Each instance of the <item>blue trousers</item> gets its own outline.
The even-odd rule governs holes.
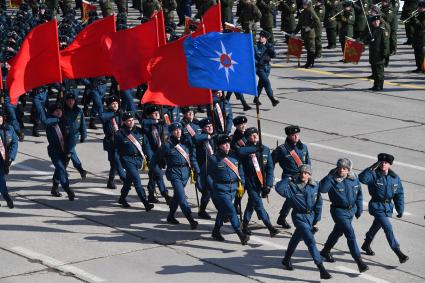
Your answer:
[[[67,172],[65,166],[65,157],[63,154],[52,152],[48,150],[48,153],[55,168],[53,179],[54,184],[61,184],[62,188],[69,187],[69,181]]]
[[[112,180],[115,178],[116,173],[118,173],[118,174],[121,179],[125,179],[126,175],[125,171],[123,167],[119,158],[118,152],[114,149],[110,149],[106,152],[108,152],[108,160],[110,163],[109,179]]]
[[[346,237],[351,256],[355,259],[361,257],[360,251],[357,244],[354,230],[352,225],[352,221],[353,217],[349,217],[342,215],[337,215],[331,212],[332,217],[335,223],[334,227],[327,240],[325,244],[325,247],[333,248],[338,241],[341,236],[343,235]]]
[[[170,215],[174,215],[179,205],[184,215],[188,218],[191,216],[191,209],[187,201],[185,193],[185,187],[187,183],[188,179],[184,180],[176,178],[174,178],[170,180],[172,186],[174,190],[172,199],[170,205]]]
[[[264,207],[262,199],[259,191],[251,189],[247,189],[248,199],[248,200],[244,214],[243,220],[246,221],[250,221],[251,218],[254,211],[255,210],[260,220],[264,221],[265,222],[270,222],[269,216]]]
[[[127,162],[123,162],[122,164],[126,171],[126,175],[125,179],[124,184],[121,190],[121,197],[126,198],[131,188],[132,183],[133,184],[135,188],[137,194],[139,198],[142,202],[146,202],[146,195],[144,189],[142,185],[141,180],[139,173],[139,170],[141,165],[139,166],[133,163]]]
[[[0,175],[0,192],[2,195],[8,192],[6,182],[5,177],[3,172],[1,172]]]
[[[223,224],[223,219],[229,219],[232,226],[235,231],[240,229],[240,222],[237,213],[233,204],[233,201],[235,197],[235,192],[232,193],[228,191],[214,191],[212,197],[215,205],[218,211],[214,227],[214,231],[219,231]]]
[[[135,105],[134,102],[134,98],[132,89],[127,89],[129,90],[121,91],[120,90],[120,94],[122,102],[121,109],[125,110],[126,111],[130,111],[134,113],[136,113],[137,110]]]
[[[286,218],[288,216],[291,209],[291,207],[289,201],[285,199],[285,200],[280,211],[280,214],[281,216]]]
[[[104,95],[106,91],[106,85],[103,85],[103,84],[94,88],[90,88],[90,92],[93,103],[93,106],[91,110],[91,117],[96,117],[96,114],[100,115],[98,116],[102,115],[103,109],[103,101]]]
[[[273,95],[273,91],[271,85],[271,83],[269,79],[270,71],[270,67],[265,67],[263,68],[258,68],[257,71],[257,75],[259,78],[257,89],[258,96],[259,98],[262,91],[264,87],[266,93],[270,100],[272,100],[274,99]]]
[[[374,221],[373,221],[372,225],[369,230],[366,234],[366,240],[371,241],[373,240],[377,232],[378,232],[382,227],[384,231],[388,242],[391,248],[394,250],[399,248],[399,244],[395,238],[392,227],[391,222],[390,224],[389,218],[384,215],[375,215]]]
[[[313,259],[315,264],[317,265],[323,262],[322,258],[316,246],[316,245],[312,229],[312,225],[308,223],[294,223],[296,228],[289,242],[288,247],[286,253],[287,255],[292,256],[299,242],[303,240],[307,247]]]
[[[149,194],[153,196],[155,193],[155,189],[156,185],[157,185],[161,194],[162,195],[166,193],[168,193],[164,182],[164,175],[162,171],[162,169],[154,179],[150,173],[149,174],[149,181],[147,187]]]
[[[6,101],[5,106],[7,110],[7,116],[9,124],[12,126],[15,131],[15,132],[19,134],[21,130],[20,127],[19,122],[17,118],[17,110],[18,112],[17,106],[11,104]]]
[[[185,16],[192,17],[192,11],[191,7],[192,1],[190,0],[177,0],[177,12],[179,19],[179,21],[184,23],[185,19]]]

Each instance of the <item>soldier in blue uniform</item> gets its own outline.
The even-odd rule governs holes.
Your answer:
[[[126,172],[126,177],[121,191],[121,195],[118,201],[124,208],[131,207],[126,200],[126,198],[133,184],[137,194],[144,206],[147,213],[155,206],[147,201],[145,192],[141,182],[139,171],[142,167],[145,156],[142,149],[143,142],[143,134],[141,128],[135,126],[134,115],[132,112],[124,112],[122,116],[123,124],[121,128],[115,137],[115,146],[120,157],[120,160]]]
[[[119,98],[115,96],[110,96],[106,98],[107,110],[103,112],[102,119],[103,127],[103,131],[105,135],[103,142],[103,148],[108,154],[108,160],[110,164],[109,176],[107,184],[107,188],[116,189],[116,186],[114,180],[117,172],[120,178],[124,183],[125,177],[125,171],[122,165],[117,151],[115,147],[115,137],[119,130],[122,122],[121,114],[119,108]]]
[[[285,143],[279,146],[274,150],[272,155],[274,163],[278,162],[282,170],[282,175],[281,179],[284,179],[286,177],[293,177],[299,173],[298,169],[300,165],[305,164],[311,164],[308,150],[306,145],[300,141],[300,127],[292,125],[285,128],[285,133],[287,136]],[[286,218],[289,213],[291,208],[289,204],[288,200],[286,200],[283,205],[278,219],[277,224],[281,225],[285,229],[290,229],[291,227],[286,220]]]
[[[92,129],[97,129],[97,126],[95,124],[95,118],[97,114],[101,117],[103,110],[103,103],[102,101],[107,90],[106,81],[104,77],[96,77],[98,78],[93,78],[88,81],[90,81],[89,90],[89,95],[91,98],[93,102],[93,106],[91,112],[91,116],[89,122],[89,128]]]
[[[299,168],[299,175],[294,178],[286,176],[276,184],[276,191],[282,196],[288,199],[293,207],[292,218],[294,224],[296,228],[290,240],[284,257],[282,263],[287,270],[293,270],[291,258],[299,242],[303,239],[315,263],[319,269],[321,279],[330,279],[331,275],[327,271],[323,265],[323,260],[316,246],[314,235],[313,226],[321,219],[322,203],[323,202],[319,191],[319,185],[311,177],[312,172],[310,165],[303,164]]]
[[[244,135],[244,133],[246,129],[247,118],[244,116],[238,116],[233,119],[233,124],[236,129],[235,130],[231,138],[231,149],[235,151],[241,147],[245,146],[247,141]]]
[[[240,161],[243,166],[245,178],[245,185],[244,187],[248,195],[248,202],[244,214],[242,226],[242,230],[245,234],[252,235],[248,225],[254,211],[255,210],[259,218],[268,229],[271,237],[274,237],[279,231],[271,224],[269,216],[264,207],[262,199],[267,197],[273,185],[274,179],[274,166],[269,147],[259,144],[259,139],[258,130],[253,127],[250,128],[246,129],[244,135],[247,141],[246,146],[239,148],[238,153],[240,157]]]
[[[66,134],[65,134],[68,138],[67,142],[69,151],[71,155],[67,157],[72,161],[73,165],[78,171],[80,174],[82,179],[86,179],[87,171],[83,169],[81,162],[78,157],[75,147],[78,141],[83,144],[87,137],[87,128],[83,114],[83,112],[77,105],[76,101],[79,92],[78,89],[74,89],[67,92],[65,96],[65,103],[63,113],[63,118],[65,125]]]
[[[212,237],[219,241],[224,241],[224,237],[221,235],[220,230],[223,224],[224,219],[229,219],[232,226],[241,241],[242,245],[246,245],[249,240],[249,236],[241,231],[239,219],[233,203],[238,186],[244,185],[245,181],[243,167],[234,154],[230,153],[230,137],[226,135],[220,135],[217,139],[217,144],[218,148],[216,153],[208,157],[207,180],[210,188],[212,188],[212,194],[213,202],[217,209],[217,215],[214,227],[212,233]]]
[[[58,189],[59,183],[67,194],[70,201],[73,201],[75,197],[75,193],[71,189],[69,185],[68,173],[66,170],[66,165],[67,161],[71,155],[67,142],[69,139],[65,136],[67,132],[63,117],[63,107],[61,103],[54,103],[49,108],[49,114],[46,115],[43,104],[42,97],[34,97],[34,103],[40,120],[44,125],[46,129],[46,134],[48,142],[48,154],[55,168],[55,171],[53,177],[53,185],[51,191],[51,195],[55,197],[60,197],[61,195]]]
[[[18,146],[18,138],[13,128],[9,125],[5,123],[4,118],[4,110],[0,108],[0,193],[10,209],[14,208],[13,200],[11,198],[8,192],[5,176],[9,173],[9,169],[11,164],[15,159],[17,154]]]
[[[324,246],[320,254],[329,262],[336,262],[330,253],[331,250],[335,245],[341,236],[345,235],[350,252],[357,264],[360,272],[364,272],[370,268],[363,262],[357,243],[354,230],[352,225],[352,221],[354,216],[358,219],[361,215],[363,210],[363,201],[361,184],[357,176],[352,171],[352,162],[346,158],[342,158],[337,161],[336,168],[332,169],[327,176],[320,181],[320,193],[328,193],[331,204],[330,209],[331,215],[335,225]]]
[[[171,182],[174,192],[170,205],[170,211],[166,222],[173,224],[179,224],[179,221],[175,217],[175,213],[179,205],[185,216],[188,220],[192,229],[196,229],[199,223],[193,219],[191,210],[186,198],[185,192],[185,188],[193,169],[194,175],[199,175],[200,171],[199,167],[197,163],[195,153],[190,140],[185,140],[185,138],[182,134],[182,124],[175,122],[169,125],[170,136],[169,141],[161,146],[161,148],[156,151],[153,158],[153,164],[155,164],[155,168],[153,168],[153,172],[154,176],[157,171],[162,171],[159,165],[164,158],[167,167],[166,172],[167,179]]]
[[[227,99],[226,100],[222,91],[213,91],[213,99],[214,111],[213,109],[214,116],[212,120],[214,123],[214,132],[218,134],[230,134],[232,129],[232,124],[233,116],[232,109],[231,105]],[[211,111],[207,112],[209,118],[211,118]]]
[[[375,255],[370,245],[378,231],[383,228],[387,239],[390,246],[399,258],[400,264],[405,262],[410,258],[401,252],[399,244],[395,238],[392,227],[389,219],[392,215],[394,206],[397,212],[397,218],[402,218],[404,210],[404,193],[402,184],[399,176],[390,168],[394,160],[394,156],[386,153],[380,153],[378,156],[378,161],[364,170],[359,174],[359,178],[362,183],[368,186],[368,190],[371,197],[369,204],[369,212],[374,218],[373,223],[366,235],[366,237],[361,249],[365,251],[367,255]]]
[[[197,182],[197,186],[201,193],[200,207],[198,213],[198,217],[202,219],[211,219],[211,216],[207,213],[206,208],[211,198],[211,188],[206,181],[207,176],[206,172],[209,166],[207,162],[208,156],[213,155],[215,150],[214,129],[212,122],[210,118],[204,118],[198,123],[201,129],[201,133],[195,136],[196,152],[196,156],[198,164],[202,167],[201,170],[201,176],[199,176],[199,180]]]
[[[156,166],[155,164],[151,164],[154,152],[160,148],[163,143],[164,135],[165,137],[164,128],[164,121],[160,119],[160,108],[155,105],[150,105],[144,112],[147,118],[142,121],[143,128],[143,132],[146,138],[143,149],[146,154],[147,160],[148,160],[149,168]],[[150,178],[147,187],[149,193],[148,200],[151,203],[158,203],[158,200],[155,196],[155,188],[157,184],[161,194],[165,199],[168,204],[171,199],[168,195],[168,191],[165,186],[163,178],[163,174],[158,171],[155,177],[151,175],[151,169],[149,172]]]
[[[195,112],[193,108],[189,107],[183,107],[181,110],[183,116],[180,122],[182,126],[182,132],[185,137],[189,139],[193,142],[195,142],[195,136],[201,133],[201,129],[199,126],[199,122],[195,117]]]

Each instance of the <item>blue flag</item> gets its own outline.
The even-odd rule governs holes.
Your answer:
[[[251,34],[231,33],[221,33],[213,32],[193,38],[189,36],[184,43],[184,50],[187,62],[188,77],[189,83],[192,87],[204,88],[217,90],[238,92],[257,96],[256,77],[254,53],[252,38]]]

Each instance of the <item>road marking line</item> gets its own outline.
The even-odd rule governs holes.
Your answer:
[[[338,152],[355,156],[373,160],[377,160],[377,157],[356,152],[338,148],[321,144],[315,143],[304,143],[310,146],[316,147],[329,150]],[[414,169],[425,172],[425,167],[423,167],[407,163],[396,161],[394,161],[394,164],[400,166],[409,168]],[[263,132],[261,133],[265,136],[267,136],[273,138],[284,140],[283,137]]]
[[[79,268],[69,264],[60,261],[50,257],[33,251],[23,247],[16,246],[11,248],[11,250],[20,255],[33,260],[37,260],[41,261],[43,265],[60,270],[60,271],[72,273],[72,274],[81,279],[91,282],[103,282],[106,280],[104,279],[89,273]]]
[[[364,279],[374,282],[379,283],[388,283],[390,282],[373,276],[368,274],[362,273],[357,273],[359,272],[353,269],[342,266],[337,266],[336,268],[344,272],[349,273],[353,273]]]

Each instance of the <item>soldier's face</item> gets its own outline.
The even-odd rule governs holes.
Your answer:
[[[385,161],[381,161],[380,166],[379,166],[382,171],[387,171],[389,170],[391,166],[389,162]]]
[[[219,147],[221,150],[227,154],[230,150],[230,143],[226,142],[228,143],[226,143],[219,145]]]
[[[374,20],[373,22],[372,20],[372,24],[375,28],[379,27],[380,24],[380,20]]]
[[[190,121],[192,121],[194,118],[194,113],[193,111],[189,111],[184,114],[184,118]]]
[[[180,140],[182,133],[181,129],[179,128],[174,129],[172,131],[172,135],[179,140]]]
[[[267,38],[262,36],[260,36],[260,42],[263,44],[267,43]]]
[[[133,129],[134,123],[135,125],[134,119],[135,118],[130,118],[128,119],[123,122],[125,126],[131,129],[132,127]]]
[[[250,135],[248,139],[249,142],[255,144],[259,141],[259,137],[257,133],[254,133]]]
[[[296,143],[300,140],[300,136],[299,133],[294,133],[296,134],[289,135],[288,138],[291,142],[295,144]]]
[[[57,109],[53,111],[52,115],[58,118],[61,118],[62,116],[62,109]]]
[[[160,119],[160,115],[159,111],[154,111],[151,115],[152,118],[157,120]]]
[[[118,110],[119,106],[118,102],[114,102],[116,101],[112,102],[110,105],[110,109],[114,111],[114,112]]]
[[[66,102],[67,107],[72,108],[74,107],[75,103],[75,99],[69,98],[67,98],[65,104]]]
[[[237,124],[236,129],[242,133],[244,133],[246,129],[246,123],[243,123],[238,125]]]
[[[204,132],[208,134],[212,134],[214,129],[213,130],[213,125],[211,124],[207,124],[209,125],[204,126],[203,131],[204,129]]]
[[[310,176],[310,174],[306,172],[301,172],[300,175],[300,180],[303,182],[307,182],[309,180]]]
[[[344,167],[338,167],[337,170],[339,176],[344,178],[348,175],[349,169]]]

